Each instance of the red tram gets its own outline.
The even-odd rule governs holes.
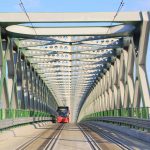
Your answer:
[[[60,123],[69,123],[69,113],[70,115],[69,111],[69,107],[65,106],[60,106],[59,108],[58,106],[57,112],[58,116],[57,117],[57,122]]]

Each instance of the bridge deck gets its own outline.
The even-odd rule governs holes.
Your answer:
[[[114,149],[115,150],[119,150],[124,148],[135,149],[149,149],[150,144],[147,142],[142,141],[130,136],[125,135],[119,132],[111,130],[111,132],[108,128],[100,126],[99,125],[99,129],[93,128],[91,125],[91,129],[87,128],[87,126],[85,126],[81,125],[80,127],[74,124],[65,124],[63,128],[57,128],[61,125],[52,124],[47,122],[48,123],[40,123],[32,125],[23,126],[18,128],[14,128],[6,131],[0,134],[0,149],[14,150],[18,149],[19,150],[24,149],[28,150],[35,149],[33,150],[44,149],[58,149],[63,150],[67,149],[69,150],[78,149],[89,150],[95,148],[95,149],[110,150]],[[92,130],[96,129],[96,132],[92,131]]]

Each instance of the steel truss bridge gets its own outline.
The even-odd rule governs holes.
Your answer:
[[[117,15],[114,22],[110,25],[104,25],[112,22],[115,12],[94,12],[92,13],[28,13],[32,23],[74,23],[76,26],[34,27],[25,24],[29,22],[25,13],[0,13],[0,102],[0,115],[1,123],[12,119],[20,123],[31,122],[35,120],[45,120],[56,115],[57,106],[65,105],[70,107],[72,122],[77,122],[84,120],[90,120],[98,118],[102,120],[110,121],[114,121],[117,116],[118,119],[124,119],[128,117],[135,118],[138,120],[145,119],[149,119],[150,97],[150,93],[146,70],[146,57],[149,33],[150,25],[150,12],[122,12]],[[101,25],[89,26],[90,23],[104,23]],[[88,26],[81,26],[76,23],[86,23]],[[7,124],[1,124],[0,128],[6,127]],[[8,122],[7,126],[11,126],[13,122]]]

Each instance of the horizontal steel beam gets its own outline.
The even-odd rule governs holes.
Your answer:
[[[118,36],[125,36],[130,34],[135,28],[133,25],[124,24],[126,25],[121,25],[109,27],[68,27],[50,28],[33,28],[35,29],[34,31],[32,27],[20,26],[22,25],[16,25],[8,26],[6,29],[8,32],[13,33],[13,37],[28,37],[30,38],[34,36],[36,37],[41,36],[66,36],[79,35],[77,36],[84,35],[112,35],[113,38],[113,35]],[[36,29],[36,33],[35,35],[35,31]]]
[[[40,22],[44,23],[48,23],[70,22],[111,22],[116,14],[116,12],[81,12],[77,13],[28,13],[28,14],[30,18],[31,22],[36,23],[40,23]],[[2,23],[13,24],[28,23],[28,20],[25,14],[23,13],[14,13],[10,12],[12,13],[0,13],[0,22]],[[115,19],[116,22],[129,22],[142,21],[141,14],[140,12],[120,12]]]

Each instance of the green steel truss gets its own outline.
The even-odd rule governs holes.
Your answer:
[[[82,27],[77,25],[73,27],[69,26],[61,27],[37,27],[33,28],[25,25],[28,21],[25,14],[21,13],[0,13],[1,38],[0,42],[0,103],[1,108],[0,119],[15,117],[19,117],[45,115],[49,114],[56,115],[56,110],[58,105],[66,105],[70,107],[72,121],[80,121],[85,118],[105,116],[121,116],[145,118],[149,118],[150,98],[149,93],[149,89],[146,70],[146,56],[149,33],[150,24],[149,20],[150,16],[149,12],[122,12],[116,17],[114,23],[110,26],[102,26],[100,25],[88,26],[88,23],[98,22],[99,23],[109,23],[113,20],[115,13],[111,12],[107,13],[99,12],[93,13],[28,13],[32,23],[87,23],[87,26]]]
[[[45,84],[40,78],[36,71],[28,65],[27,64],[26,60],[23,58],[21,53],[17,44],[13,39],[8,37],[3,38],[3,36],[1,32],[0,41],[0,119],[14,118],[23,117],[36,117],[40,116],[47,117],[51,115],[56,115],[57,104],[52,94],[49,90],[47,86]]]

